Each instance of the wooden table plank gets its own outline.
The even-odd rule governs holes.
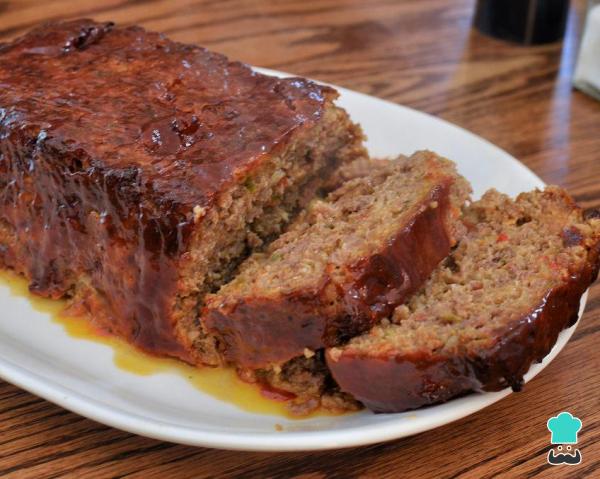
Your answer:
[[[139,23],[148,28],[164,31],[177,40],[198,43],[252,64],[298,73],[391,100],[444,118],[483,136],[522,160],[546,181],[566,186],[584,206],[600,206],[600,103],[570,88],[585,2],[575,0],[565,43],[522,48],[485,37],[470,28],[474,0],[326,0],[322,1],[166,0],[77,0],[34,1],[0,0],[0,41],[10,40],[42,20],[86,16],[128,24]],[[592,288],[585,317],[572,340],[556,360],[519,394],[514,394],[487,409],[455,423],[411,438],[352,450],[286,454],[228,452],[174,445],[127,434],[80,417],[0,381],[0,477],[242,477],[476,477],[582,477],[600,474],[600,284]],[[566,409],[584,420],[579,444],[585,460],[575,468],[553,468],[544,461],[549,446],[546,419]]]

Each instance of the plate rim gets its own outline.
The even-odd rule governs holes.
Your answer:
[[[506,388],[497,392],[475,393],[430,407],[440,408],[445,406],[456,410],[444,415],[444,420],[427,417],[420,421],[408,419],[406,415],[417,414],[419,410],[381,415],[389,421],[352,427],[347,430],[327,430],[259,433],[226,433],[175,426],[160,420],[137,414],[132,414],[59,384],[49,381],[30,370],[23,368],[0,356],[0,376],[12,384],[70,411],[103,424],[153,439],[188,445],[233,450],[261,452],[283,452],[324,450],[354,447],[404,438],[445,425],[473,414],[501,400],[511,394],[511,388]],[[581,298],[578,322],[561,332],[556,344],[542,362],[534,364],[526,375],[525,383],[530,381],[554,360],[567,343],[577,328],[586,304],[588,291]],[[401,421],[404,427],[399,431],[397,426]],[[459,402],[463,404],[464,408],[457,408]]]

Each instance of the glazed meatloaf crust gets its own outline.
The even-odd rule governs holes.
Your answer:
[[[322,200],[315,201],[266,251],[253,254],[241,267],[238,275],[215,294],[208,296],[202,316],[206,327],[216,337],[226,360],[243,368],[259,368],[281,363],[307,352],[338,344],[366,330],[381,318],[387,315],[420,287],[440,261],[447,256],[461,232],[459,217],[461,207],[469,196],[470,186],[457,172],[453,163],[430,152],[424,151],[388,163],[390,168],[375,168],[372,173],[349,180]]]
[[[327,351],[327,363],[341,390],[349,393],[376,412],[397,412],[443,401],[472,390],[498,390],[510,385],[515,391],[521,388],[524,375],[533,361],[541,361],[555,343],[559,332],[576,321],[581,296],[598,274],[600,245],[600,220],[597,213],[585,214],[564,191],[557,187],[549,187],[545,190],[522,194],[514,201],[492,190],[468,209],[465,218],[471,229],[457,248],[433,274],[422,290],[406,304],[397,308],[392,317],[344,346]]]
[[[212,339],[205,334],[197,318],[205,294],[227,281],[240,260],[270,241],[312,197],[339,164],[364,155],[361,132],[334,103],[336,91],[301,78],[280,79],[256,73],[247,66],[199,47],[177,43],[138,27],[118,28],[112,24],[78,20],[44,25],[11,43],[0,45],[0,264],[27,276],[34,293],[53,298],[68,297],[90,311],[97,324],[150,352],[178,357],[192,363],[218,363]]]

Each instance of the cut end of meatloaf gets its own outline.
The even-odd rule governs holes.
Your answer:
[[[203,296],[227,281],[240,261],[272,240],[328,179],[337,166],[365,154],[361,131],[335,103],[336,91],[302,78],[282,79],[254,72],[250,67],[198,46],[182,44],[136,26],[122,27],[85,19],[47,23],[0,48],[0,263],[28,277],[33,292],[49,297],[68,297],[85,304],[98,325],[148,351],[194,362],[216,363],[214,344],[205,336],[197,319]]]
[[[288,224],[325,186],[324,182],[341,166],[365,155],[361,140],[361,132],[350,120],[345,111],[332,105],[327,106],[322,119],[314,126],[299,133],[284,150],[277,151],[254,172],[235,184],[232,189],[224,192],[212,209],[200,212],[201,216],[197,221],[202,224],[193,237],[189,251],[185,253],[180,278],[182,290],[177,299],[178,314],[181,318],[178,322],[178,331],[183,340],[196,355],[196,361],[206,365],[216,365],[221,363],[214,337],[208,333],[199,319],[199,313],[207,293],[214,293],[225,283],[233,278],[240,263],[253,251],[260,251],[282,232]]]
[[[447,400],[457,395],[473,390],[496,390],[509,386],[519,390],[525,374],[533,361],[541,361],[553,346],[560,331],[573,324],[577,317],[580,297],[596,277],[599,265],[600,235],[600,220],[585,214],[561,188],[549,187],[544,190],[521,194],[515,201],[493,190],[467,209],[464,219],[470,229],[456,249],[436,270],[420,292],[396,309],[390,320],[385,320],[367,333],[353,339],[343,347],[333,348],[327,352],[327,362],[339,387],[377,412],[400,411]]]
[[[360,157],[353,161],[341,165],[329,179],[323,187],[324,192],[328,193],[340,187],[344,184],[352,180],[365,177],[370,176],[374,184],[379,184],[383,182],[388,175],[392,174],[395,162],[407,157],[400,155],[395,160],[374,158],[366,156]]]
[[[430,152],[425,151],[393,161],[365,176],[360,175],[346,182],[323,199],[312,202],[287,231],[262,252],[254,254],[243,263],[237,276],[213,295],[208,296],[203,315],[204,325],[217,337],[225,358],[232,363],[246,367],[257,367],[284,362],[302,353],[305,348],[313,350],[336,344],[365,330],[378,319],[388,314],[410,294],[420,287],[441,259],[446,256],[462,232],[459,216],[461,207],[469,196],[470,186],[457,172],[453,163]]]

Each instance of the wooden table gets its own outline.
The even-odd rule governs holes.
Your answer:
[[[0,41],[7,40],[46,19],[85,16],[122,23],[138,23],[150,29],[163,31],[179,41],[195,42],[251,64],[297,73],[391,100],[441,117],[481,135],[523,161],[547,182],[566,186],[584,206],[600,206],[600,103],[572,89],[570,84],[583,17],[584,1],[575,1],[564,44],[523,48],[487,38],[470,29],[474,0],[327,0],[323,1],[157,0],[58,0],[54,1],[0,0]],[[142,438],[85,419],[0,381],[0,476],[45,478],[63,475],[75,477],[335,477],[524,477],[600,475],[600,284],[593,287],[583,321],[562,354],[523,391],[461,421],[408,439],[349,450],[288,454],[242,453],[186,447]],[[573,468],[548,466],[544,457],[550,447],[546,419],[565,409],[584,420],[580,440],[584,463]]]

